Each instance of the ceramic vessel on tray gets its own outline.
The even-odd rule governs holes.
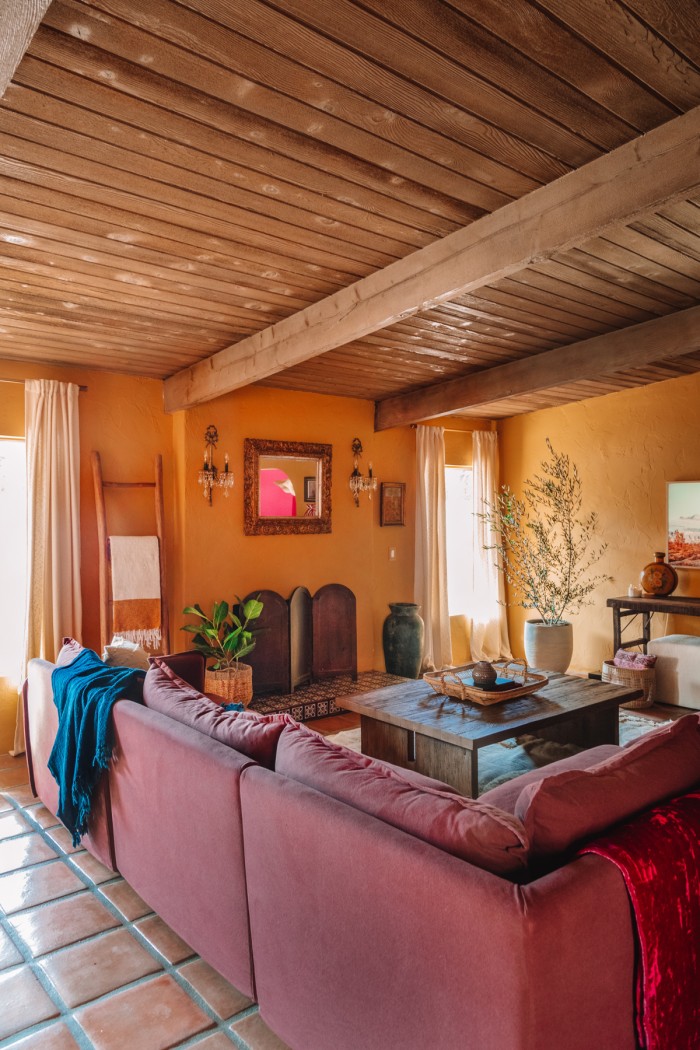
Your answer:
[[[485,660],[481,660],[474,664],[472,670],[472,679],[475,686],[486,688],[493,686],[497,682],[498,675],[496,670],[491,663]]]

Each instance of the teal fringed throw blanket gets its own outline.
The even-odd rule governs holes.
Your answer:
[[[73,845],[78,845],[87,828],[93,792],[102,770],[107,768],[113,749],[112,707],[119,698],[141,701],[145,672],[139,669],[106,666],[95,652],[85,648],[68,666],[55,668],[52,675],[53,698],[58,711],[58,729],[47,767],[59,785],[59,803],[57,816],[71,833]]]

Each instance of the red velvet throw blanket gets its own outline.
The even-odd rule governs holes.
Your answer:
[[[700,1050],[700,790],[656,807],[629,823],[583,847],[581,853],[595,853],[613,862],[623,874],[632,905],[638,941],[638,958],[635,993],[638,1044],[644,1050]]]

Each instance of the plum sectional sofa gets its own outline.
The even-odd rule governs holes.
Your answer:
[[[144,705],[123,699],[114,706],[115,755],[102,784],[85,845],[122,874],[175,931],[240,990],[258,1000],[263,1019],[294,1050],[456,1050],[634,1050],[633,984],[635,944],[627,892],[617,868],[598,856],[576,854],[579,842],[657,802],[689,791],[700,782],[700,721],[692,714],[623,748],[605,745],[517,778],[472,801],[443,785],[340,748],[287,717],[228,713],[201,692],[204,668],[198,653],[154,659],[144,684]],[[31,785],[54,812],[57,798],[44,769],[52,735],[51,664],[32,660],[24,696]]]

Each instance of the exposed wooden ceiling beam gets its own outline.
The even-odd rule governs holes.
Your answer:
[[[0,34],[0,99],[3,96],[43,17],[52,0],[4,0],[2,16],[2,30]]]
[[[451,413],[460,409],[482,405],[572,382],[589,379],[662,360],[689,354],[700,349],[700,305],[669,315],[542,353],[538,355],[437,384],[408,394],[390,398],[375,404],[375,430],[381,430]]]
[[[598,236],[609,226],[632,222],[636,217],[700,185],[700,106],[691,111],[391,265],[180,372],[164,381],[164,405],[167,412],[185,409],[264,378],[388,326],[427,308],[490,284],[536,262]]]

